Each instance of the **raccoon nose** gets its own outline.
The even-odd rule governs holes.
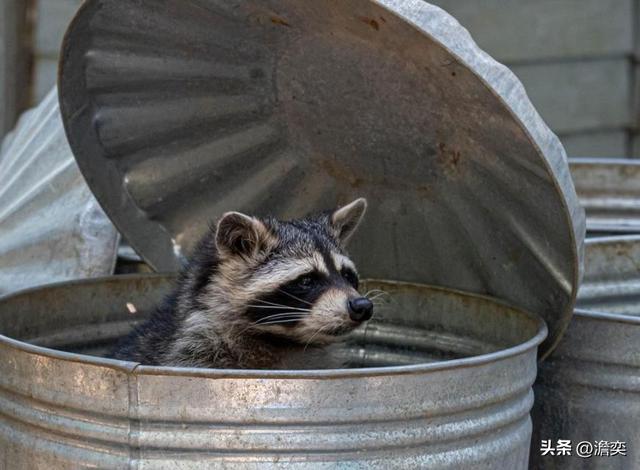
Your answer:
[[[361,322],[366,321],[370,319],[373,313],[373,303],[368,299],[364,297],[361,297],[349,300],[348,305],[350,318],[354,321]]]

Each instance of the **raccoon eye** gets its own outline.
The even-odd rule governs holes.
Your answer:
[[[354,273],[351,269],[345,268],[341,269],[341,274],[344,279],[355,288],[357,289],[358,287],[358,277],[355,272]]]
[[[296,283],[299,287],[305,289],[309,289],[313,284],[314,280],[314,276],[310,274],[306,275],[304,275],[300,277]]]

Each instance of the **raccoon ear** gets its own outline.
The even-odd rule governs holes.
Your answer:
[[[250,257],[255,255],[259,252],[267,249],[270,236],[267,228],[261,221],[257,219],[238,212],[226,212],[218,222],[216,232],[216,244],[219,251],[225,253]]]
[[[336,234],[337,238],[344,247],[357,228],[363,217],[367,207],[367,201],[363,198],[359,198],[349,204],[337,209],[331,214],[330,221],[332,227]]]

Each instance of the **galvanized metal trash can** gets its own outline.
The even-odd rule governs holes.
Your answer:
[[[584,217],[572,184],[563,148],[538,115],[514,75],[477,48],[465,30],[443,11],[420,0],[284,0],[219,2],[215,0],[87,0],[65,36],[60,73],[60,101],[66,132],[81,170],[107,214],[140,255],[157,270],[175,270],[209,221],[229,209],[288,218],[328,207],[356,196],[367,196],[371,210],[351,245],[354,259],[364,277],[395,280],[384,285],[396,302],[388,313],[391,324],[373,325],[345,349],[356,365],[377,367],[324,371],[235,371],[155,368],[41,349],[19,340],[82,352],[100,351],[66,343],[69,328],[93,344],[123,331],[128,302],[138,311],[147,310],[167,281],[161,278],[137,277],[54,287],[4,299],[0,315],[24,319],[5,331],[16,339],[2,338],[5,400],[11,412],[1,416],[0,451],[17,467],[25,463],[23,437],[35,451],[27,464],[46,468],[100,465],[142,468],[262,467],[351,468],[527,468],[531,428],[529,414],[538,343],[541,357],[549,353],[560,339],[572,313],[581,271]],[[543,324],[524,310],[542,317],[549,328],[547,340]]]
[[[99,354],[130,325],[132,305],[139,312],[149,311],[168,284],[167,277],[150,275],[59,284],[14,295],[0,302],[0,357],[0,451],[5,469],[118,468],[300,468],[526,468],[531,427],[529,412],[533,399],[531,388],[536,372],[536,350],[547,330],[539,318],[487,298],[442,289],[394,283],[373,283],[392,294],[396,305],[352,342],[347,353],[359,366],[406,363],[400,366],[318,371],[243,371],[152,367],[60,351],[62,350]]]
[[[579,293],[578,305],[566,334],[552,355],[540,365],[539,376],[535,386],[536,402],[533,413],[534,427],[531,455],[533,469],[638,469],[640,465],[640,235],[589,239],[586,244],[585,278]],[[551,441],[550,447],[555,449],[558,439],[571,441],[572,456],[541,454],[541,440]],[[582,441],[582,450],[576,448]]]

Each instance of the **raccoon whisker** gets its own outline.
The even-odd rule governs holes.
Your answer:
[[[305,313],[303,314],[292,312],[290,313],[280,313],[264,317],[251,324],[253,325],[262,324],[269,320],[281,318],[286,317],[296,317],[300,319],[305,317],[309,315]]]
[[[373,292],[371,293],[367,293],[367,295],[365,297],[369,299],[375,299],[379,297],[389,297],[389,293],[387,292]]]
[[[260,299],[256,299],[257,302],[276,307],[283,307],[296,308],[305,309],[305,307],[290,307],[292,306],[277,303],[266,301]]]
[[[381,293],[388,294],[387,292],[379,289],[372,289],[368,291],[362,296],[366,296],[365,297],[371,294],[376,294]]]
[[[308,314],[299,314],[293,313],[277,313],[273,315],[269,315],[253,322],[249,324],[246,328],[242,329],[237,335],[238,336],[255,326],[262,325],[271,325],[277,322],[286,320],[289,321],[298,321],[303,319]]]
[[[303,312],[311,312],[311,310],[309,309],[300,308],[281,305],[256,305],[250,304],[246,306],[249,307],[253,308],[272,309],[282,309],[298,311]]]
[[[381,297],[384,297],[384,295],[388,295],[387,296],[389,295],[385,293],[383,294],[377,294],[371,297],[366,297],[371,301],[372,301]]]
[[[305,352],[307,348],[313,339],[323,330],[331,326],[332,325],[327,325],[320,327],[309,339],[306,343],[303,349],[303,352]]]
[[[303,314],[288,313],[284,314],[276,314],[262,318],[256,321],[251,323],[243,329],[237,333],[236,337],[240,337],[241,335],[255,326],[267,325],[297,321],[299,321],[307,315]],[[283,317],[289,317],[288,319],[284,319]]]
[[[258,302],[262,304],[269,305],[274,305],[277,307],[286,307],[288,306],[284,304],[280,304],[276,302],[269,302],[268,300],[256,299],[255,298],[255,302]]]
[[[368,293],[364,295],[364,297],[368,298],[369,300],[384,296],[388,296],[390,295],[386,292],[380,292],[376,293]]]
[[[270,322],[260,323],[260,325],[273,325],[285,323],[296,322],[300,320],[301,319],[285,319],[281,320],[275,320]]]
[[[363,294],[364,297],[368,296],[369,294],[386,292],[382,290],[378,289],[372,289]]]
[[[310,306],[314,305],[310,302],[306,301],[287,292],[281,289],[278,289],[278,291],[294,299]]]

